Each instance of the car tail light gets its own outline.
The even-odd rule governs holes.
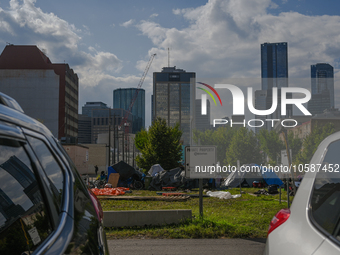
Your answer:
[[[267,237],[274,229],[275,229],[285,222],[286,222],[289,217],[291,213],[290,209],[281,209],[272,219],[269,226],[268,231]]]
[[[97,215],[98,218],[100,222],[102,222],[103,216],[103,211],[100,203],[98,199],[94,193],[89,189],[88,190],[88,191],[90,195],[91,199],[96,211]]]

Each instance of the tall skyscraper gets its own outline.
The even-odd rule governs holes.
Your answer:
[[[191,85],[191,79],[195,79],[196,75],[194,72],[187,72],[182,69],[176,69],[176,67],[164,67],[161,72],[154,72],[153,75],[153,121],[158,117],[164,118],[169,126],[173,126],[178,122],[183,133],[182,137],[183,145],[190,145],[190,140],[191,114],[195,115],[194,109],[195,107],[195,87]]]
[[[131,110],[131,114],[133,117],[133,122],[132,133],[136,133],[140,131],[141,129],[145,127],[145,91],[144,89],[140,89]],[[113,107],[116,108],[120,108],[126,110],[128,110],[137,90],[136,88],[121,88],[113,91]]]
[[[255,109],[260,110],[264,110],[269,109],[267,108],[271,106],[267,106],[267,101],[268,103],[267,96],[267,90],[259,90],[255,91]],[[263,121],[265,126],[263,128],[269,129],[267,127],[267,124],[265,120],[266,116],[262,116],[256,115],[256,119],[259,119]],[[255,133],[259,133],[259,132],[262,127],[255,127]]]
[[[273,101],[273,97],[272,88],[276,87],[278,90],[277,100],[278,102],[277,107],[275,112],[268,116],[259,116],[255,115],[256,119],[281,119],[281,91],[280,91],[282,87],[288,87],[288,53],[287,42],[282,42],[280,43],[267,43],[261,44],[261,90],[255,92],[255,108],[259,110],[263,110],[270,109]],[[287,104],[286,112],[286,116],[292,116],[292,106]],[[270,130],[272,129],[271,122],[266,122],[266,120],[263,128]],[[291,98],[291,94],[287,94],[287,98]],[[255,132],[259,132],[259,128],[256,128]]]
[[[195,102],[195,129],[202,131],[204,131],[208,129],[210,129],[210,102],[211,101],[207,100],[207,111],[206,115],[202,115],[201,112],[201,103],[202,99],[196,99]]]
[[[282,87],[288,87],[288,55],[287,42],[282,42],[280,43],[267,43],[261,44],[261,71],[262,85],[261,90],[267,90],[273,88],[271,87],[276,87],[280,89]]]
[[[315,65],[311,65],[311,91],[312,97],[308,104],[308,110],[314,115],[322,112],[327,109],[334,108],[334,71],[332,66],[326,63],[318,63]]]

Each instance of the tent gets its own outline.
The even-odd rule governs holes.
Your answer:
[[[269,170],[268,168],[264,167],[260,167],[262,171],[262,174],[263,178],[268,185],[276,185],[280,186],[284,184],[283,183],[281,179],[278,176],[273,170]]]
[[[156,176],[156,174],[162,171],[164,171],[164,169],[159,165],[161,164],[156,164],[152,166],[149,171],[148,170],[149,175],[154,176]]]
[[[142,174],[131,166],[123,161],[121,161],[116,164],[108,168],[110,174],[110,170],[112,172],[111,168],[120,175],[120,180],[124,181],[130,178],[130,177],[134,177],[135,180],[140,180],[142,176],[141,176]]]
[[[244,170],[240,171],[236,171],[231,173],[226,179],[223,183],[222,186],[232,187],[236,187],[240,185],[246,185],[252,187],[253,182],[256,181],[265,181],[267,185],[272,185],[274,184],[279,186],[283,185],[283,183],[276,174],[273,170],[270,170],[265,167],[262,167],[258,165],[254,164],[247,164],[240,167]]]
[[[183,186],[186,180],[185,177],[185,170],[179,167],[169,170],[164,170],[160,172],[155,176],[153,178],[150,184],[150,188],[154,189],[155,190],[162,190],[162,187],[178,187]]]

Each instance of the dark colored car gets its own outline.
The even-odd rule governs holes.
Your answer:
[[[45,254],[108,254],[106,238],[102,223],[103,214],[100,204],[97,199],[87,188],[69,157],[60,144],[44,125],[22,113],[19,109],[0,101],[0,255]]]

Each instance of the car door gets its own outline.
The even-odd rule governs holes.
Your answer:
[[[35,160],[32,156],[26,140],[19,128],[0,121],[0,222],[0,254],[28,254],[37,253],[53,239],[56,232],[56,223],[55,219],[56,213],[52,213],[53,208],[50,207],[49,196],[45,189],[41,174],[36,167]]]

